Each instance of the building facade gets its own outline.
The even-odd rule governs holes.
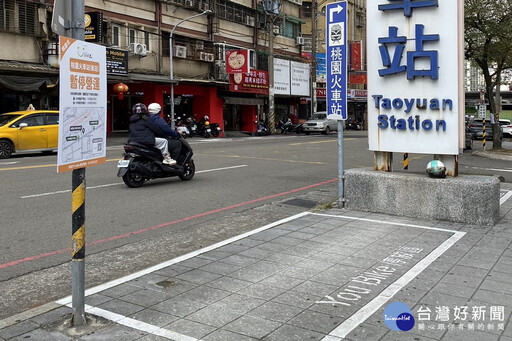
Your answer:
[[[136,103],[159,102],[166,116],[171,112],[171,52],[173,65],[175,117],[183,118],[193,117],[198,120],[206,115],[225,130],[253,132],[257,129],[254,121],[265,118],[268,111],[268,89],[243,90],[233,84],[234,78],[226,72],[226,51],[245,50],[252,76],[261,71],[272,72],[268,67],[270,34],[273,34],[273,57],[296,63],[308,63],[302,56],[302,37],[301,0],[289,0],[273,1],[269,4],[252,0],[85,0],[85,40],[107,46],[108,118],[108,133],[127,131],[130,108]],[[0,0],[0,42],[3,47],[0,51],[0,112],[24,110],[31,104],[36,108],[58,109],[59,98],[58,37],[51,29],[54,0]],[[298,117],[300,105],[310,97],[289,92],[275,95],[276,115]],[[119,83],[127,84],[129,90],[122,96],[115,92],[114,85]]]

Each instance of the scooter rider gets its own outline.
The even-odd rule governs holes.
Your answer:
[[[136,103],[132,109],[132,116],[130,117],[129,132],[129,142],[135,142],[146,145],[153,146],[159,149],[163,157],[163,163],[173,167],[177,162],[169,156],[168,147],[168,141],[162,132],[152,121],[147,115],[147,109],[145,105],[141,103]]]
[[[149,116],[151,120],[155,125],[159,127],[162,132],[168,137],[171,137],[168,140],[168,147],[170,154],[171,158],[177,159],[180,153],[181,149],[181,142],[176,138],[180,137],[180,133],[171,129],[171,128],[161,116],[160,117],[161,108],[160,104],[156,103],[151,103],[148,107]]]

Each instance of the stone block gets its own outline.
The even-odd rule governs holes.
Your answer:
[[[345,171],[345,180],[344,189],[347,208],[355,210],[432,220],[441,220],[489,226],[494,226],[499,219],[500,202],[500,181],[494,176],[461,175],[457,177],[431,178],[426,174],[417,174],[377,171],[365,169],[350,169]]]

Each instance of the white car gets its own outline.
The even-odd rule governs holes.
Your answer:
[[[323,111],[324,112],[318,112],[313,114],[312,117],[303,124],[303,128],[306,135],[308,135],[311,133],[320,133],[328,135],[332,131],[337,131],[337,126],[338,124],[336,120],[327,120],[327,112]]]
[[[503,132],[503,136],[506,137],[512,137],[512,124],[510,120],[506,119],[499,119],[499,122]]]

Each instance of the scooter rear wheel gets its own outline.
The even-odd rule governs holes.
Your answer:
[[[195,165],[193,160],[190,160],[185,166],[185,171],[183,175],[179,175],[179,178],[183,181],[187,181],[192,179],[195,173]]]
[[[145,179],[142,175],[142,174],[135,172],[127,171],[123,176],[123,181],[128,187],[133,188],[137,188],[142,186],[146,180]]]

